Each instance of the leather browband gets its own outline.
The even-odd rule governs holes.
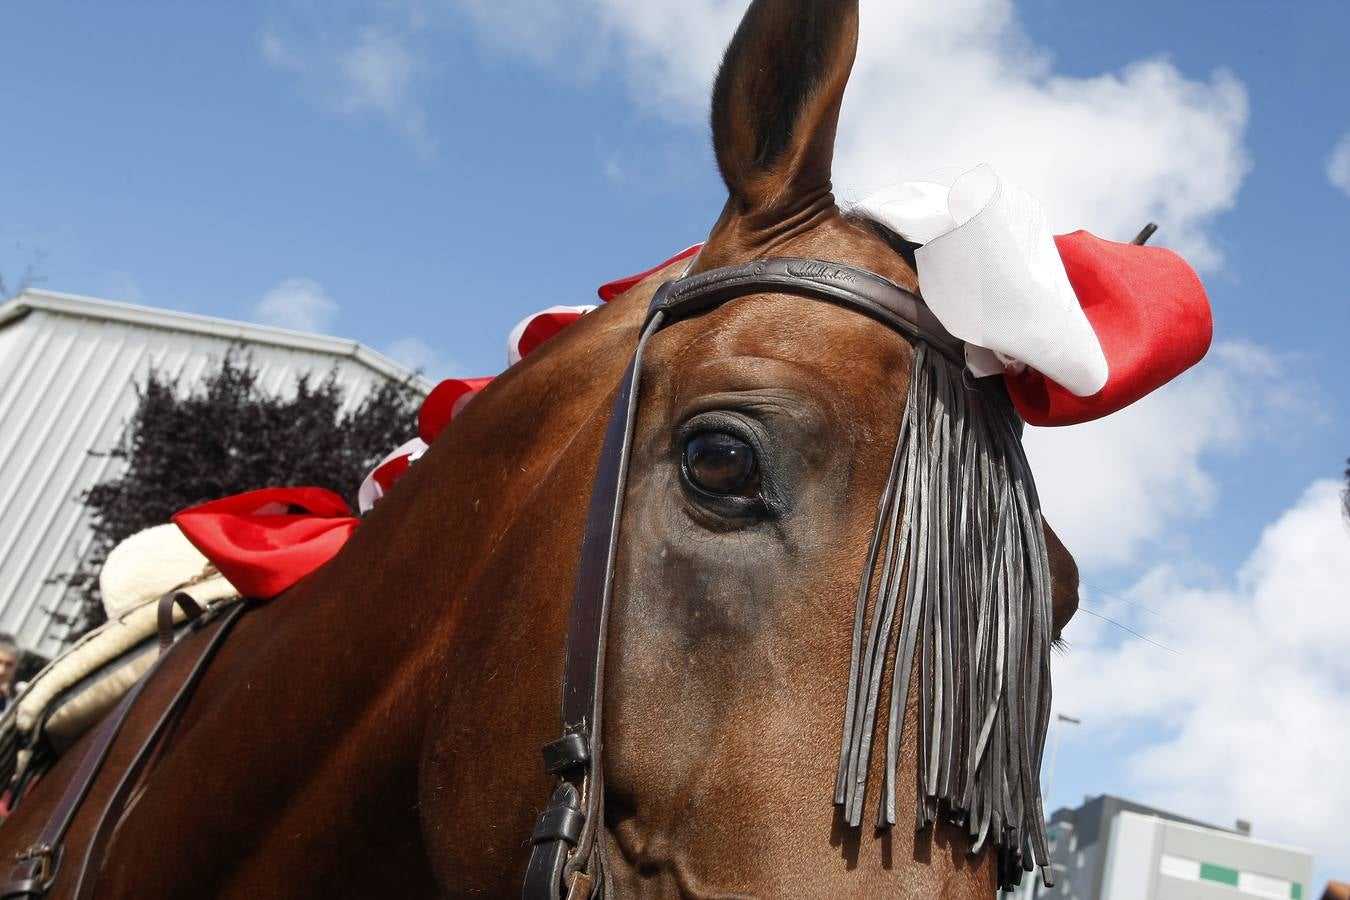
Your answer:
[[[696,314],[732,299],[756,293],[784,293],[824,300],[849,307],[879,320],[897,330],[919,339],[964,365],[964,343],[949,333],[920,296],[874,273],[843,264],[798,257],[777,257],[728,266],[692,275],[667,283],[653,300],[648,319],[658,311],[667,313],[667,321]]]
[[[875,274],[840,263],[779,256],[692,274],[663,284],[653,297],[634,356],[621,382],[608,423],[588,510],[568,631],[561,707],[563,736],[543,747],[545,770],[560,777],[560,785],[537,823],[522,892],[523,900],[575,900],[604,893],[595,841],[602,812],[603,784],[602,743],[603,679],[609,605],[643,354],[650,337],[670,323],[713,308],[732,299],[758,293],[784,293],[835,303],[868,315],[964,364],[964,345],[943,327],[919,296]]]

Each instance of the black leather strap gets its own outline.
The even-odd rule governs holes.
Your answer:
[[[575,845],[557,879],[547,861],[558,855],[559,843],[535,843],[522,892],[523,900],[558,900],[562,887],[578,874],[597,874],[588,868],[592,859],[603,796],[601,724],[606,627],[633,421],[636,414],[641,358],[648,339],[660,329],[664,316],[658,312],[649,317],[615,399],[608,424],[588,510],[568,632],[561,706],[563,736],[542,748],[546,770],[559,774],[580,799],[583,820]],[[573,800],[559,788],[543,815],[548,815]],[[664,286],[653,300],[653,308],[665,292]]]
[[[62,843],[73,820],[94,782],[132,706],[165,657],[161,656],[133,686],[101,725],[73,777],[67,784],[65,791],[36,840],[16,857],[17,864],[6,883],[0,887],[0,898],[43,897],[56,876],[63,858]]]
[[[196,662],[142,743],[104,807],[86,848],[74,895],[77,900],[88,900],[93,894],[109,840],[125,809],[128,798],[167,734],[179,720],[206,669],[240,617],[248,607],[248,601],[241,600],[235,602],[223,616],[223,620],[198,657]],[[166,608],[171,619],[172,604]]]
[[[165,593],[158,601],[157,615],[158,619],[157,626],[159,654],[162,655],[170,649],[174,641],[173,607],[178,606],[183,610],[189,621],[193,621],[202,615],[203,609],[189,594],[179,591]]]
[[[583,733],[568,733],[542,747],[545,771],[555,775],[566,773],[586,764],[590,759],[589,743]]]
[[[634,356],[619,386],[605,435],[587,514],[567,640],[561,708],[562,737],[543,746],[545,770],[563,779],[539,820],[575,822],[578,808],[582,817],[574,842],[565,833],[540,840],[538,830],[522,891],[522,900],[558,900],[569,885],[607,883],[598,870],[597,833],[602,817],[603,789],[602,701],[607,627],[614,565],[634,420],[637,412],[642,355],[650,338],[666,324],[713,308],[724,302],[755,293],[785,293],[840,304],[877,319],[963,363],[964,344],[945,330],[919,296],[873,273],[842,264],[803,258],[779,257],[720,268],[664,283],[654,296]]]
[[[569,850],[575,846],[584,822],[584,817],[579,808],[579,800],[576,789],[569,783],[563,782],[556,788],[550,804],[538,818],[532,838],[533,851],[527,868],[524,886],[524,896],[546,896],[556,898],[562,895],[563,871]]]
[[[63,842],[70,827],[100,771],[132,707],[168,655],[162,652],[144,675],[138,680],[104,721],[38,838],[16,858],[17,864],[6,883],[0,887],[0,900],[12,898],[40,898],[46,895],[58,873],[64,854]],[[241,601],[231,608],[226,618],[203,652],[187,681],[146,740],[131,770],[139,774],[138,763],[162,733],[167,718],[172,719],[171,713],[181,712],[184,689],[189,693],[205,666],[245,606]],[[104,823],[102,819],[86,854],[83,868],[87,869]],[[161,599],[161,621],[166,614],[170,615],[175,600],[171,594]],[[104,820],[113,804],[111,800],[104,812]],[[120,784],[113,801],[119,800]]]
[[[897,330],[919,339],[964,366],[964,343],[946,330],[921,297],[876,274],[844,264],[798,257],[775,257],[719,268],[670,282],[654,300],[649,315],[664,313],[666,323],[712,308],[730,300],[756,293],[785,293],[839,304],[877,319]]]

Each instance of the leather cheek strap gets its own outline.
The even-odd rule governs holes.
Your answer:
[[[650,337],[661,328],[665,316],[657,310],[649,318],[618,391],[607,427],[587,516],[568,632],[562,696],[562,737],[542,747],[546,770],[562,779],[547,808],[540,814],[532,839],[533,848],[522,891],[524,900],[557,900],[565,885],[569,896],[593,880],[597,830],[603,813],[602,720],[603,680],[609,606],[633,427],[638,406],[638,383],[643,353]],[[653,310],[667,289],[665,285],[653,300]]]
[[[603,813],[602,715],[603,683],[610,599],[634,423],[638,405],[642,357],[649,339],[666,324],[713,308],[732,299],[758,293],[785,293],[839,304],[876,319],[898,331],[921,340],[963,365],[965,345],[945,330],[920,297],[875,274],[843,264],[783,256],[724,267],[666,282],[654,295],[634,356],[621,382],[608,423],[588,510],[568,631],[562,695],[562,736],[543,746],[545,770],[561,779],[532,836],[533,848],[522,890],[523,900],[557,900],[562,896],[588,896],[605,882],[598,870],[597,833]]]

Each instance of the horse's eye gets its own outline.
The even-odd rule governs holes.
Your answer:
[[[758,472],[753,448],[740,438],[728,433],[711,431],[696,434],[686,442],[684,456],[684,470],[691,484],[709,493],[720,495],[753,496],[758,489]]]

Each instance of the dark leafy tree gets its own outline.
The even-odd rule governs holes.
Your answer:
[[[145,528],[168,522],[173,514],[188,506],[249,490],[278,486],[319,486],[338,492],[355,508],[357,490],[365,474],[386,452],[414,436],[420,396],[410,385],[384,381],[351,410],[343,412],[345,397],[333,374],[320,381],[301,377],[292,396],[272,396],[258,385],[258,370],[239,353],[231,353],[190,392],[155,372],[139,390],[139,403],[120,444],[109,453],[128,462],[122,476],[92,487],[80,498],[92,515],[94,542],[79,571],[67,579],[83,598],[78,620],[70,622],[73,638],[105,620],[96,577],[108,552],[120,541]]]

